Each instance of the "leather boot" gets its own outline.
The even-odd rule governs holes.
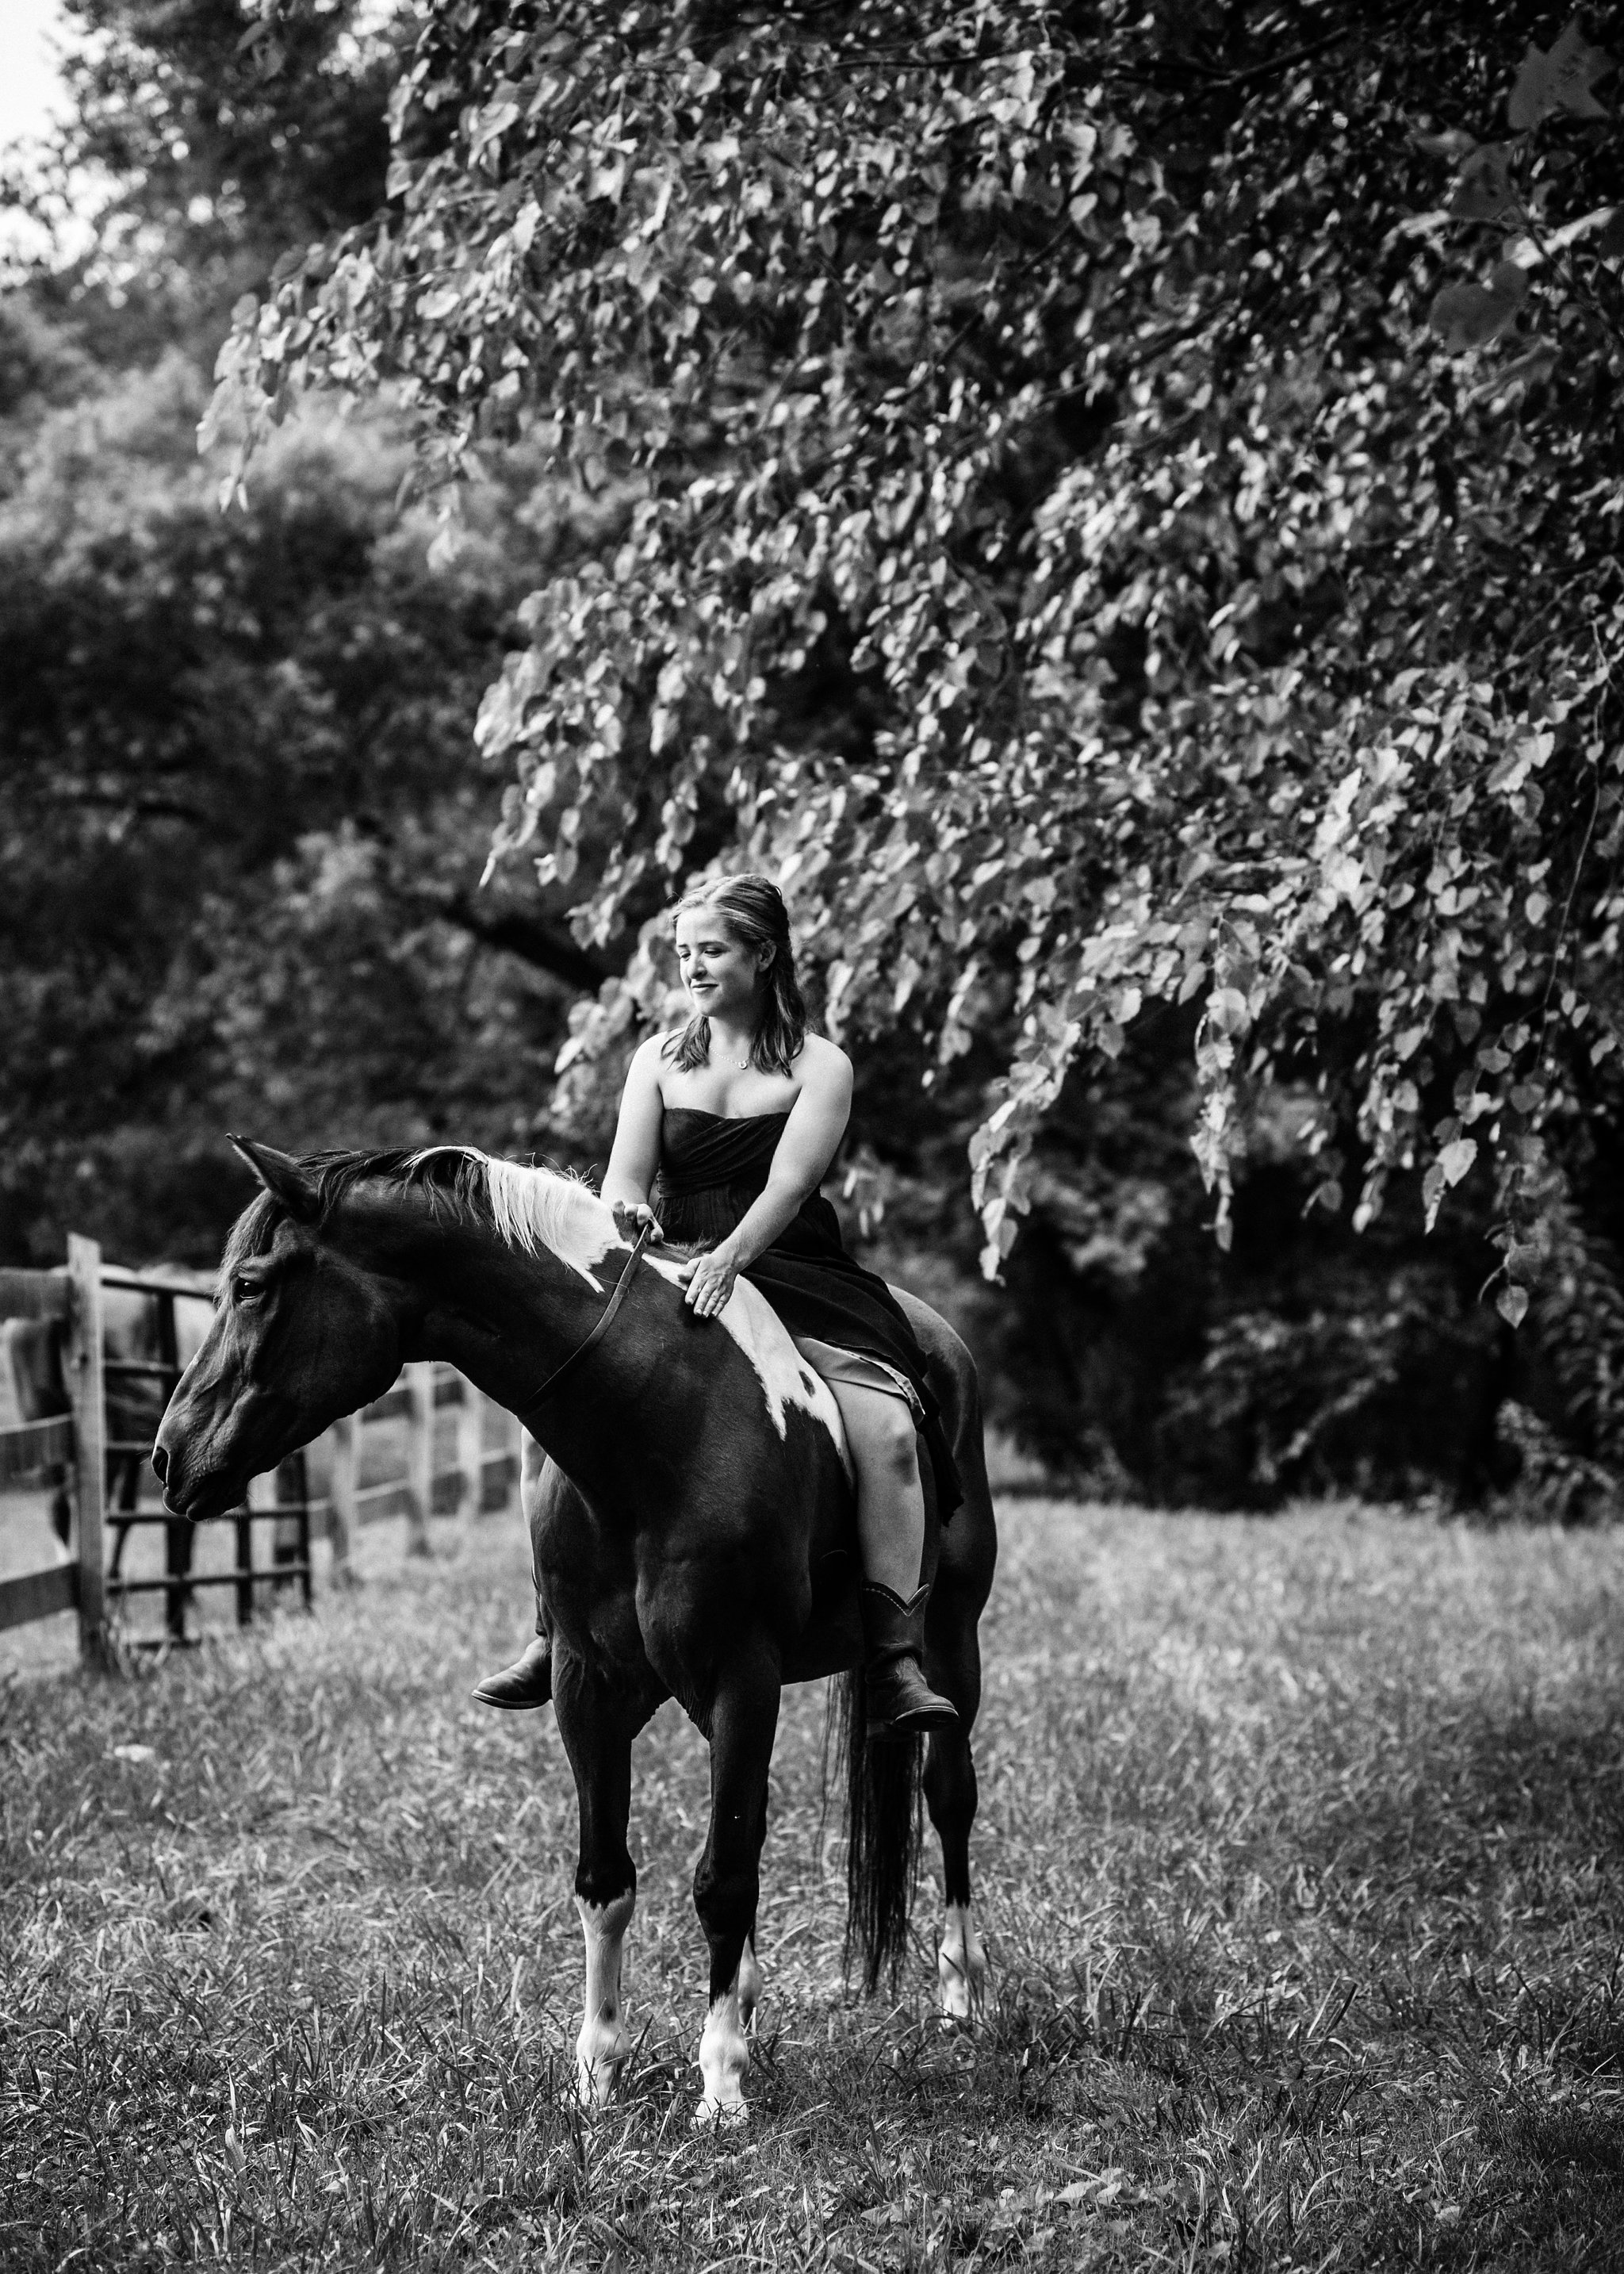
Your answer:
[[[930,1588],[922,1585],[907,1603],[883,1584],[867,1581],[861,1589],[860,1600],[866,1652],[868,1743],[901,1742],[931,1730],[958,1726],[959,1717],[952,1703],[931,1690],[922,1673],[924,1628]]]
[[[548,1636],[538,1636],[512,1665],[482,1680],[471,1693],[478,1702],[501,1711],[523,1711],[542,1707],[551,1701],[551,1646]]]

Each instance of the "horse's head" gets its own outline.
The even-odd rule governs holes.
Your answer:
[[[369,1261],[363,1246],[335,1237],[317,1178],[300,1163],[273,1148],[231,1140],[265,1187],[233,1228],[222,1260],[219,1299],[213,1323],[169,1402],[152,1458],[170,1511],[194,1519],[214,1516],[243,1501],[249,1481],[340,1419],[387,1391],[399,1370],[408,1298],[402,1284]]]

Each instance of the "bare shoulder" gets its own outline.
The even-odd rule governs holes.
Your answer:
[[[838,1089],[848,1095],[853,1076],[851,1062],[845,1050],[827,1038],[809,1033],[806,1036],[794,1070],[803,1087],[827,1093]]]
[[[681,1032],[680,1028],[655,1034],[644,1040],[635,1051],[628,1073],[628,1083],[641,1088],[658,1085],[662,1068],[668,1064],[677,1039]]]

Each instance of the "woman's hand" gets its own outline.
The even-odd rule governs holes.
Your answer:
[[[737,1254],[725,1243],[683,1266],[687,1302],[698,1318],[708,1319],[718,1315],[731,1297],[740,1268]]]
[[[633,1243],[645,1224],[652,1227],[650,1233],[650,1245],[663,1241],[663,1230],[650,1206],[646,1203],[634,1204],[618,1201],[611,1204],[617,1230],[624,1239]]]

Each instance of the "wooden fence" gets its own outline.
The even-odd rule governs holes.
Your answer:
[[[0,1271],[0,1317],[48,1321],[65,1331],[65,1378],[71,1407],[68,1414],[0,1431],[0,1487],[67,1465],[73,1481],[70,1561],[0,1581],[0,1630],[65,1610],[78,1611],[82,1656],[99,1662],[105,1653],[105,1521],[106,1473],[100,1253],[94,1243],[70,1235],[65,1272]]]
[[[328,1487],[319,1497],[308,1490],[306,1464],[317,1448],[293,1457],[297,1473],[253,1480],[245,1506],[220,1519],[237,1525],[234,1568],[224,1573],[192,1573],[187,1528],[159,1513],[144,1512],[132,1488],[121,1507],[109,1509],[109,1466],[134,1479],[151,1454],[149,1443],[109,1437],[107,1377],[151,1377],[168,1392],[179,1374],[173,1301],[200,1289],[180,1277],[154,1279],[103,1264],[96,1243],[71,1235],[65,1270],[0,1270],[0,1318],[48,1321],[62,1337],[69,1412],[0,1429],[0,1488],[53,1476],[67,1479],[71,1517],[67,1560],[0,1581],[0,1631],[71,1608],[79,1615],[81,1655],[95,1663],[106,1658],[110,1603],[133,1593],[163,1593],[169,1640],[184,1640],[186,1607],[197,1587],[233,1585],[240,1623],[252,1618],[258,1583],[297,1584],[310,1601],[312,1536],[325,1531],[332,1545],[335,1583],[352,1578],[351,1547],[359,1524],[404,1514],[410,1552],[429,1553],[431,1517],[437,1512],[478,1516],[496,1482],[504,1506],[519,1470],[518,1424],[501,1412],[492,1449],[486,1421],[500,1412],[454,1370],[431,1363],[409,1366],[387,1397],[335,1426],[324,1444]],[[108,1357],[103,1319],[103,1288],[117,1287],[160,1298],[160,1356],[155,1359]],[[115,1565],[130,1526],[167,1524],[166,1574],[161,1578],[127,1578],[109,1568],[108,1536],[116,1534]],[[367,1425],[404,1421],[388,1434],[397,1453],[396,1473],[365,1481]],[[269,1518],[277,1534],[271,1564],[253,1563],[254,1523]],[[436,1438],[453,1441],[449,1465],[436,1460]]]
[[[452,1368],[432,1361],[407,1365],[395,1388],[376,1404],[336,1424],[327,1435],[329,1490],[311,1505],[325,1517],[336,1578],[342,1579],[350,1563],[354,1532],[361,1525],[403,1514],[407,1521],[409,1554],[431,1553],[429,1520],[433,1514],[477,1517],[484,1510],[492,1481],[500,1484],[498,1505],[505,1506],[518,1476],[521,1435],[519,1425]],[[394,1474],[365,1483],[365,1434],[374,1424],[404,1420],[404,1452]],[[449,1434],[452,1442],[449,1462],[438,1458],[439,1442]],[[493,1449],[487,1443],[487,1418],[496,1422],[499,1442]]]

